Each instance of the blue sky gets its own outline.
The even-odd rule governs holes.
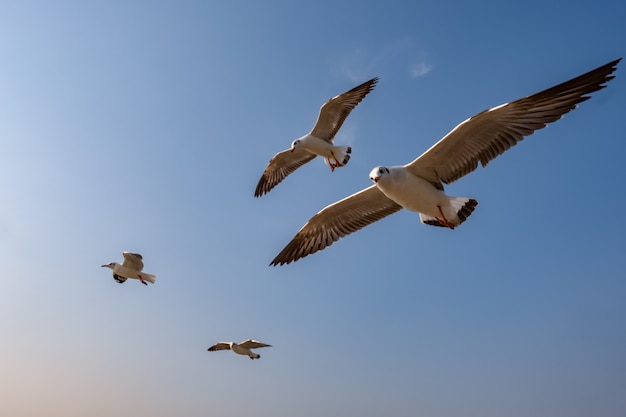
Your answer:
[[[531,416],[623,416],[626,411],[626,313],[624,156],[626,143],[621,125],[626,107],[626,69],[623,62],[608,86],[561,120],[540,131],[481,169],[447,187],[449,194],[476,198],[480,203],[473,215],[455,231],[421,225],[416,213],[400,212],[345,238],[325,250],[284,267],[267,265],[310,217],[325,206],[370,185],[368,174],[374,166],[409,163],[463,120],[487,108],[537,92],[625,55],[625,2],[599,0],[591,6],[547,0],[523,2],[422,2],[320,1],[315,3],[175,1],[12,2],[3,4],[0,20],[0,333],[0,410],[3,415],[61,417],[209,415],[302,416],[332,415],[450,417]],[[376,75],[381,82],[352,113],[335,139],[354,148],[349,165],[332,173],[320,160],[310,162],[261,199],[253,199],[254,187],[270,158],[312,128],[322,102]],[[132,280],[120,286],[100,264],[120,260],[123,250],[143,253],[146,271],[157,275],[156,285],[145,287]],[[270,343],[259,361],[205,349],[216,341],[250,338]]]

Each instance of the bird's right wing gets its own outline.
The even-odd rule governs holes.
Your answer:
[[[332,143],[335,135],[341,127],[347,117],[350,113],[376,85],[379,78],[375,77],[350,90],[343,93],[332,98],[322,105],[315,125],[311,132],[312,135],[316,137]]]
[[[262,175],[256,187],[255,193],[255,197],[259,197],[268,192],[287,177],[291,173],[301,166],[315,158],[315,155],[301,149],[296,149],[292,152],[290,148],[275,155],[270,161]]]
[[[605,87],[605,83],[614,78],[612,74],[615,70],[620,58],[577,77],[537,93],[484,111],[459,124],[443,138],[418,158],[406,166],[410,172],[429,181],[439,188],[443,189],[442,182],[448,184],[475,170],[480,162],[483,167],[490,161],[515,145],[525,137],[544,127],[549,123],[556,121],[573,109],[580,103],[590,98],[590,94]]]
[[[220,342],[208,348],[208,352],[209,351],[230,350],[230,344],[227,342]]]
[[[247,349],[261,348],[264,347],[271,347],[271,345],[260,342],[255,340],[249,339],[248,339],[238,344],[238,345]]]
[[[287,264],[326,248],[339,239],[368,225],[400,210],[401,206],[383,194],[375,184],[365,189],[328,206],[319,212],[308,221],[295,236],[270,264],[271,266]]]
[[[124,261],[122,262],[122,266],[138,271],[142,271],[144,266],[142,261],[142,257],[140,254],[125,252],[123,252]]]

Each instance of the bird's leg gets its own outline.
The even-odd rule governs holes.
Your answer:
[[[334,169],[337,167],[341,166],[339,162],[332,151],[331,150],[331,154],[332,158],[336,161],[335,162],[334,164],[330,158],[328,158],[330,169],[331,167],[331,172],[334,172]]]
[[[454,229],[455,227],[452,223],[448,221],[444,214],[440,205],[437,206],[442,217],[442,219],[437,218],[437,220],[445,226],[451,229]]]
[[[138,277],[141,283],[147,286],[148,285],[147,282],[146,282],[143,280],[141,275],[138,275]]]

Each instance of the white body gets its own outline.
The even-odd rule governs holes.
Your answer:
[[[331,143],[310,134],[304,136],[293,142],[292,149],[301,149],[318,156],[323,157],[326,164],[333,167],[343,166],[349,159],[348,155],[351,151],[350,147],[346,146],[336,146]]]
[[[241,346],[234,342],[231,342],[231,350],[235,353],[240,355],[244,355],[249,357],[252,359],[259,359],[260,355],[251,351],[251,350]]]
[[[113,273],[126,278],[130,278],[142,280],[152,283],[156,283],[155,282],[156,275],[150,274],[132,269],[118,263],[114,263],[112,268]]]
[[[376,185],[385,195],[399,205],[408,210],[419,213],[421,222],[424,223],[431,220],[444,218],[454,226],[460,225],[464,219],[459,218],[458,211],[471,199],[462,197],[450,197],[443,191],[438,189],[430,182],[413,174],[403,166],[374,168],[370,174]]]
[[[437,189],[429,182],[408,172],[404,167],[397,166],[395,167],[388,167],[389,174],[380,176],[375,185],[388,197],[404,208],[411,211],[425,214],[434,217],[441,217],[439,206],[448,220],[457,215],[450,203],[450,198],[442,191]],[[375,168],[372,174],[379,168]]]

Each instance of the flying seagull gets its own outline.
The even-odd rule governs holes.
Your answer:
[[[128,278],[132,278],[140,280],[142,284],[147,285],[147,281],[155,284],[155,275],[149,274],[142,272],[143,266],[142,256],[139,254],[126,252],[123,252],[124,261],[120,264],[116,262],[112,262],[100,266],[112,269],[114,279],[119,283],[124,283]]]
[[[374,184],[323,209],[310,219],[269,265],[286,264],[321,250],[343,237],[404,208],[419,213],[421,223],[453,229],[467,219],[478,204],[476,200],[471,198],[446,196],[443,184],[449,184],[475,170],[480,162],[483,167],[489,162],[535,131],[558,119],[584,101],[590,98],[589,94],[604,88],[606,83],[612,79],[620,58],[580,76],[535,94],[484,111],[462,122],[418,158],[405,166],[377,167],[370,172],[370,178]]]
[[[271,345],[265,344],[252,339],[248,339],[238,344],[234,342],[220,342],[208,348],[208,351],[228,350],[232,350],[235,354],[246,355],[251,359],[259,359],[260,355],[250,350],[251,349],[266,347],[271,347]]]
[[[351,146],[335,146],[333,141],[336,134],[349,114],[376,85],[378,78],[374,78],[350,90],[332,98],[321,106],[317,121],[311,132],[293,141],[290,149],[278,153],[272,158],[262,175],[256,187],[255,197],[259,197],[268,192],[299,167],[319,156],[323,157],[325,162],[330,166],[331,171],[338,167],[345,166],[350,158]]]

